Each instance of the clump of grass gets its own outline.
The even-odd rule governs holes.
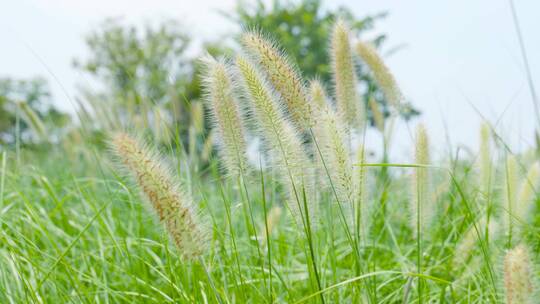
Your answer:
[[[530,257],[527,248],[521,244],[508,251],[504,259],[504,284],[507,304],[524,304],[533,303],[533,283],[532,279],[533,273]]]
[[[205,100],[211,114],[211,119],[214,123],[214,128],[218,133],[220,141],[219,146],[223,162],[229,174],[239,176],[247,171],[246,143],[244,127],[238,102],[234,93],[234,83],[230,76],[230,67],[223,61],[218,61],[210,57],[206,57],[204,61],[206,68],[205,74],[203,76],[203,88],[205,92]]]
[[[141,192],[150,203],[183,257],[190,260],[200,257],[205,251],[208,244],[207,240],[208,236],[203,222],[200,218],[191,198],[181,187],[169,171],[161,162],[155,152],[131,136],[125,133],[115,133],[111,139],[110,146],[121,164],[134,179]]]
[[[365,303],[499,302],[499,287],[492,266],[499,249],[523,242],[506,254],[504,280],[508,304],[534,302],[534,255],[527,253],[526,246],[537,248],[534,226],[521,236],[517,227],[528,219],[540,173],[536,158],[517,155],[493,164],[491,157],[499,152],[490,146],[490,136],[501,138],[485,124],[481,130],[481,145],[474,176],[470,165],[475,161],[457,154],[448,160],[449,179],[431,190],[432,177],[440,182],[431,164],[427,129],[421,125],[416,129],[414,164],[392,164],[387,150],[398,110],[383,114],[373,98],[368,102],[383,140],[382,163],[366,163],[371,137],[362,137],[356,145],[364,117],[346,118],[348,107],[363,107],[356,86],[347,27],[337,22],[332,42],[335,94],[326,94],[324,83],[313,79],[306,88],[300,73],[278,45],[257,32],[246,33],[241,40],[248,57],[239,56],[235,62],[205,57],[204,83],[205,101],[214,124],[200,157],[192,150],[203,131],[203,103],[195,102],[191,108],[194,123],[189,128],[189,166],[209,157],[213,136],[220,140],[220,160],[230,177],[225,179],[212,158],[207,170],[186,170],[189,188],[199,195],[203,211],[211,216],[212,245],[206,227],[208,221],[200,216],[197,205],[159,158],[158,153],[127,133],[116,133],[110,143],[117,158],[141,190],[183,256],[190,261],[211,250],[211,257],[201,257],[200,264],[176,262],[167,247],[156,240],[156,231],[143,220],[149,214],[137,204],[115,204],[118,195],[126,197],[122,184],[99,176],[95,160],[88,161],[89,151],[74,166],[81,174],[66,171],[74,157],[65,159],[65,154],[23,152],[21,166],[11,164],[11,150],[1,156],[0,207],[0,303],[77,301],[182,303],[283,302],[306,303],[318,298],[321,303]],[[400,95],[395,82],[373,48],[356,51],[369,67],[387,99],[397,108]],[[261,152],[260,184],[251,180],[230,180],[249,168],[247,159],[248,138],[262,139],[266,149]],[[167,114],[156,108],[154,137],[159,135]],[[281,199],[305,232],[301,233],[282,213]],[[26,157],[40,163],[48,178],[24,163]],[[502,242],[498,235],[497,220],[502,220],[509,242]],[[529,171],[526,178],[518,177],[517,158]],[[318,229],[311,230],[307,220],[316,217]],[[101,110],[113,121],[114,115],[102,103]],[[169,148],[175,155],[182,153],[177,146]],[[491,183],[503,186],[492,192]],[[400,170],[413,170],[411,178]],[[74,140],[60,147],[73,147]],[[184,138],[174,138],[174,142],[183,143]],[[412,168],[394,170],[392,166]],[[313,172],[320,173],[316,181]],[[377,174],[376,182],[369,182]]]

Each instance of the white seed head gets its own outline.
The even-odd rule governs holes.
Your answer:
[[[479,180],[479,189],[485,196],[489,195],[491,191],[492,171],[493,166],[491,156],[490,133],[489,125],[486,123],[482,123],[480,131],[480,137],[479,158],[478,162]]]
[[[429,169],[425,167],[415,167],[412,176],[411,188],[412,198],[410,201],[411,219],[411,226],[416,235],[419,227],[429,224],[431,218],[433,214],[433,202],[430,201],[430,182]],[[427,132],[424,126],[419,124],[416,131],[415,162],[416,165],[424,166],[430,164],[429,147]]]
[[[367,167],[362,165],[366,163],[365,153],[365,149],[362,145],[356,152],[355,174],[353,175],[356,192],[354,213],[356,215],[358,211],[361,217],[356,217],[355,223],[360,227],[361,232],[366,239],[369,235],[371,226],[370,219],[372,209],[372,205],[369,200],[368,185]]]
[[[362,60],[370,69],[376,82],[386,98],[395,108],[399,109],[399,106],[402,99],[402,94],[394,77],[386,65],[373,46],[369,43],[359,42],[356,46],[357,53]]]
[[[346,123],[352,128],[359,127],[363,127],[365,122],[365,112],[364,105],[361,101],[357,93],[356,87],[357,81],[355,70],[355,66],[352,55],[349,33],[349,30],[342,20],[338,20],[334,26],[331,41],[331,59],[335,92],[336,103],[338,112],[344,117]]]
[[[350,159],[350,152],[346,143],[346,135],[344,131],[346,128],[336,112],[328,106],[324,106],[318,113],[317,118],[318,123],[314,128],[314,132],[320,152],[315,157],[322,157],[320,164],[327,166],[321,170],[326,177],[327,187],[335,190],[339,203],[344,206],[352,207],[355,198],[354,196],[353,173],[352,163]]]
[[[219,136],[219,140],[220,155],[229,174],[237,176],[245,174],[247,169],[246,144],[244,126],[238,101],[234,93],[234,83],[231,79],[228,64],[222,61],[217,61],[210,57],[206,57],[204,61],[206,68],[203,77],[203,87],[205,94],[205,102],[210,111],[214,127]]]

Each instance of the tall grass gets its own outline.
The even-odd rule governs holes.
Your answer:
[[[0,303],[378,303],[531,303],[535,302],[540,225],[538,198],[539,167],[537,158],[509,152],[505,145],[493,145],[498,132],[487,125],[481,126],[481,144],[474,156],[446,159],[429,151],[428,129],[420,124],[411,143],[415,152],[407,163],[392,163],[386,153],[382,163],[374,162],[372,143],[365,138],[367,104],[380,134],[389,145],[402,94],[389,70],[372,47],[352,39],[343,20],[338,22],[329,38],[334,78],[329,91],[319,80],[304,80],[293,62],[274,41],[257,32],[247,32],[241,39],[242,51],[236,58],[204,59],[205,106],[211,120],[215,139],[204,144],[217,143],[219,152],[202,171],[194,160],[200,159],[182,145],[182,139],[169,128],[170,144],[152,146],[123,131],[111,137],[112,152],[85,141],[84,132],[62,145],[50,146],[48,151],[8,150],[0,154]],[[357,63],[366,64],[393,107],[389,117],[384,117],[374,101],[361,100],[354,73]],[[249,152],[254,140],[263,142],[259,152]],[[201,120],[203,108],[196,108],[194,114]],[[154,121],[158,130],[166,119]],[[134,128],[132,134],[151,133]]]

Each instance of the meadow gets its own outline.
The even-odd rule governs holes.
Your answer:
[[[81,115],[81,132],[59,143],[24,149],[7,149],[0,154],[0,303],[482,303],[535,303],[538,296],[540,233],[538,147],[515,154],[489,121],[478,127],[479,147],[471,147],[472,152],[448,150],[443,156],[430,154],[429,131],[420,124],[415,131],[415,152],[407,163],[392,163],[388,156],[367,153],[373,148],[364,135],[369,125],[367,106],[386,146],[392,143],[394,124],[401,110],[402,94],[398,85],[376,50],[370,44],[351,39],[345,22],[335,23],[330,41],[332,88],[315,79],[306,79],[276,41],[257,31],[245,32],[240,39],[243,52],[232,58],[202,57],[205,107],[213,124],[217,154],[200,155],[186,150],[174,127],[166,130],[171,140],[165,143],[156,139],[155,132],[135,127],[113,129],[97,142],[90,139],[91,118]],[[374,101],[359,102],[354,69],[359,63],[369,70],[392,108],[384,114]],[[248,147],[257,138],[262,142],[256,154]],[[202,158],[208,158],[207,165],[200,165]]]

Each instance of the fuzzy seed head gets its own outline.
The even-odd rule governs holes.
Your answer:
[[[433,207],[429,200],[430,196],[430,182],[429,169],[424,167],[415,167],[412,177],[412,198],[410,202],[411,216],[411,226],[416,235],[417,230],[419,226],[421,227],[429,223],[430,219],[433,214]],[[415,164],[420,165],[429,165],[430,163],[428,138],[426,130],[424,126],[420,124],[417,128],[416,133],[416,141]]]
[[[342,20],[338,20],[334,26],[331,41],[331,59],[337,109],[339,113],[343,116],[347,124],[351,127],[363,126],[365,122],[365,111],[364,106],[357,94],[356,87],[357,82],[354,63],[352,55],[348,28]]]
[[[306,89],[300,73],[298,69],[284,53],[282,49],[274,42],[266,38],[259,32],[252,31],[243,34],[241,38],[242,45],[249,56],[267,75],[271,83],[284,100],[288,110],[294,122],[303,129],[308,128],[314,123],[313,119],[311,106],[307,97]]]
[[[361,230],[365,239],[370,233],[370,221],[371,206],[368,197],[368,185],[367,168],[362,165],[366,163],[365,156],[365,149],[362,145],[356,152],[356,163],[354,169],[356,174],[354,176],[354,181],[356,192],[354,213],[357,215],[359,211],[360,217],[356,216],[356,221],[355,222]],[[361,221],[358,224],[357,221]]]
[[[384,116],[380,109],[379,105],[373,97],[372,96],[369,100],[369,105],[372,113],[376,128],[382,133],[384,132]]]
[[[246,142],[244,128],[238,101],[233,91],[234,84],[231,79],[229,71],[230,67],[224,61],[218,61],[208,56],[204,61],[206,65],[206,69],[203,78],[203,87],[205,94],[205,102],[210,111],[212,121],[220,139],[219,146],[221,154],[220,154],[228,173],[235,176],[239,176],[247,171]]]
[[[132,137],[125,133],[118,133],[113,135],[110,144],[115,156],[133,178],[143,194],[150,203],[183,257],[187,259],[194,259],[200,256],[205,252],[208,235],[201,222],[189,195],[182,190],[179,184],[157,158],[156,154]]]
[[[396,109],[399,109],[399,105],[402,99],[402,95],[400,90],[394,77],[381,58],[373,46],[369,43],[359,42],[356,46],[357,53],[362,60],[370,69],[376,82],[386,98]]]
[[[340,204],[345,205],[352,206],[354,199],[354,191],[352,168],[352,163],[350,159],[350,153],[346,141],[345,129],[338,114],[328,106],[324,106],[318,113],[318,123],[314,128],[314,133],[321,153],[316,157],[322,157],[321,165],[323,161],[329,176],[324,180],[328,183],[327,188],[334,187]],[[326,172],[325,168],[322,168],[321,172]]]
[[[532,265],[527,248],[523,245],[517,245],[513,250],[508,251],[504,259],[504,281],[506,296],[506,304],[522,304],[533,303]]]
[[[328,97],[325,90],[324,86],[319,80],[315,79],[310,82],[309,90],[310,92],[310,100],[313,107],[315,108],[314,111],[315,112],[319,111],[328,105]]]

